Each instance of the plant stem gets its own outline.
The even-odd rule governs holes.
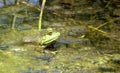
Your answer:
[[[12,29],[16,28],[15,27],[15,24],[17,16],[15,14],[13,18]]]
[[[42,17],[43,11],[46,1],[47,0],[43,0],[42,3],[41,9],[40,13],[39,18],[38,30],[40,31],[41,29],[42,21]]]

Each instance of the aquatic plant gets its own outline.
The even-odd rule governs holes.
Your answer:
[[[12,29],[16,28],[15,27],[15,24],[17,16],[15,15],[14,14],[12,25]]]
[[[38,30],[40,31],[41,30],[42,20],[43,11],[46,1],[47,0],[43,0],[42,2],[41,9],[40,13],[39,18]]]

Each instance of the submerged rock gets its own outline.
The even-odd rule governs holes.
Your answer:
[[[47,60],[45,61],[50,61],[53,56],[49,54],[47,54],[40,56],[36,57],[36,59]]]
[[[99,66],[99,68],[98,69],[104,72],[115,72],[116,71],[115,68],[108,66]]]
[[[116,57],[112,58],[112,61],[115,63],[120,64],[120,57]]]
[[[44,70],[22,70],[18,73],[46,73],[48,71]]]

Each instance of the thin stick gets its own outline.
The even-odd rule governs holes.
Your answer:
[[[16,28],[15,27],[15,24],[17,16],[15,14],[13,18],[12,29]]]
[[[41,11],[40,7],[38,7],[32,4],[28,3],[24,1],[19,2],[23,4],[24,4],[29,7],[33,8],[39,11]]]
[[[4,7],[6,4],[6,0],[3,0]]]
[[[113,39],[117,41],[120,41],[117,37],[116,35],[116,37],[112,36],[111,35],[111,34],[101,30],[92,26],[89,26],[87,27],[97,31],[101,33],[105,36],[111,39]]]
[[[41,11],[39,16],[39,20],[38,29],[40,32],[41,28],[42,22],[42,17],[43,11],[46,1],[47,0],[43,0],[42,2]]]

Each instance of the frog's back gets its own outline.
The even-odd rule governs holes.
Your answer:
[[[39,37],[40,36],[26,36],[22,38],[22,41],[26,43],[32,42],[36,42]]]
[[[38,41],[41,37],[45,35],[44,33],[46,32],[43,30],[41,32],[36,34],[24,36],[22,39],[23,42],[26,43],[34,42],[38,42]]]

